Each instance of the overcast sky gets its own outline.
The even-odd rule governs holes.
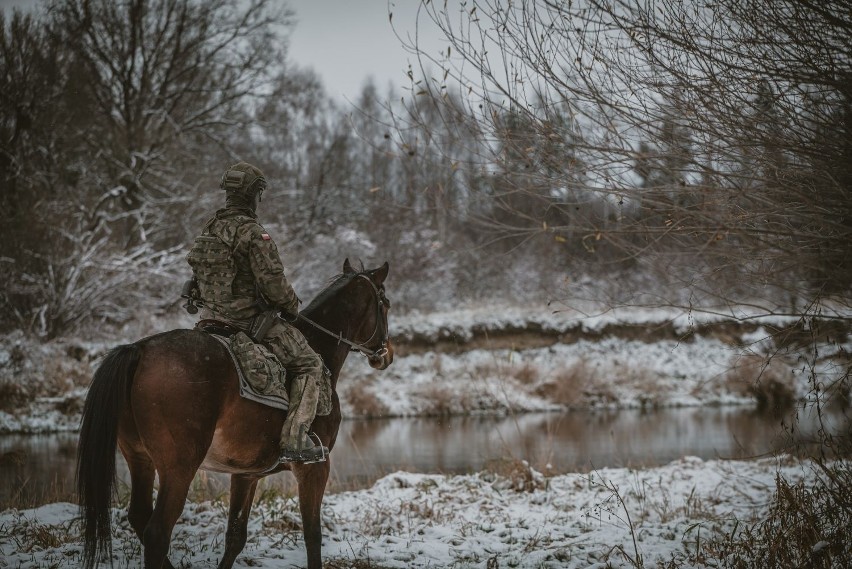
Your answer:
[[[286,3],[296,14],[296,24],[291,34],[289,56],[294,63],[315,69],[321,77],[330,95],[340,101],[356,100],[367,77],[373,77],[382,95],[389,83],[399,90],[409,84],[406,73],[409,60],[416,66],[416,61],[403,48],[389,22],[388,11],[394,11],[393,24],[401,35],[414,33],[419,0],[290,0]],[[38,0],[0,0],[0,7],[9,12],[13,7],[32,8],[38,4]],[[428,40],[427,44],[437,51],[440,45],[433,27],[424,25],[421,29]]]
[[[388,13],[393,12],[393,23],[400,35],[414,34],[419,0],[368,0],[290,0],[289,5],[296,13],[297,22],[291,37],[290,58],[297,64],[312,67],[320,74],[331,96],[355,101],[368,75],[374,78],[381,94],[390,82],[398,90],[409,85],[406,73],[409,61],[416,67],[414,57],[405,51],[390,24]],[[437,51],[441,45],[433,27],[424,22],[420,29],[430,47]]]

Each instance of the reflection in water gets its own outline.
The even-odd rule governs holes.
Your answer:
[[[708,459],[751,457],[786,449],[793,441],[788,427],[793,417],[771,417],[743,408],[687,408],[650,411],[628,410],[605,412],[583,412],[524,414],[513,417],[459,417],[344,421],[332,457],[331,492],[367,486],[379,477],[397,470],[436,473],[465,473],[481,470],[491,461],[506,458],[525,459],[538,469],[554,473],[620,466],[643,467],[663,464],[687,455]],[[0,436],[0,511],[10,504],[39,504],[48,501],[73,500],[76,441],[76,433]],[[817,418],[799,409],[795,440],[805,440],[816,432]],[[210,474],[199,481],[216,495],[227,491],[228,476]],[[264,486],[293,493],[294,479],[287,473],[270,477]],[[118,458],[119,478],[128,481],[125,463]]]

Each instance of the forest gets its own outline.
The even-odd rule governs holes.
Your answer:
[[[584,7],[534,2],[508,8],[490,1],[459,9],[423,3],[428,22],[445,33],[450,47],[438,57],[404,44],[420,64],[409,69],[410,88],[382,93],[369,81],[352,107],[331,99],[315,73],[286,58],[286,38],[293,25],[291,13],[277,2],[254,0],[236,7],[229,2],[53,0],[41,12],[5,14],[0,31],[0,127],[2,328],[48,338],[173,307],[188,269],[183,259],[194,234],[223,200],[217,183],[226,166],[242,158],[260,166],[271,181],[260,218],[277,237],[297,290],[315,290],[347,254],[366,262],[390,260],[400,311],[509,299],[590,299],[612,304],[652,304],[718,310],[745,302],[764,314],[814,314],[827,302],[848,305],[852,224],[852,118],[851,23],[842,3],[720,2],[711,7],[663,3],[650,10],[641,2],[587,2]]]

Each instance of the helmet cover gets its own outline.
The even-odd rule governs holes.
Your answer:
[[[258,168],[245,162],[240,162],[226,169],[221,179],[220,188],[227,191],[251,193],[255,192],[259,195],[266,189],[267,183],[262,171]]]

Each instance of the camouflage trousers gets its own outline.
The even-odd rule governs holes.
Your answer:
[[[281,446],[299,447],[299,432],[302,425],[309,429],[317,413],[317,408],[320,396],[320,383],[323,379],[323,363],[321,357],[314,352],[301,332],[289,323],[279,319],[270,327],[262,341],[279,360],[286,370],[287,375],[289,408],[281,433]],[[201,318],[213,318],[227,322],[244,331],[248,330],[252,320],[235,320],[225,319],[220,315],[205,310]]]
[[[300,331],[285,321],[277,320],[262,340],[278,358],[287,371],[289,406],[287,417],[282,428],[281,446],[299,447],[299,432],[302,425],[308,430],[316,415],[323,370],[323,360],[313,351]]]

